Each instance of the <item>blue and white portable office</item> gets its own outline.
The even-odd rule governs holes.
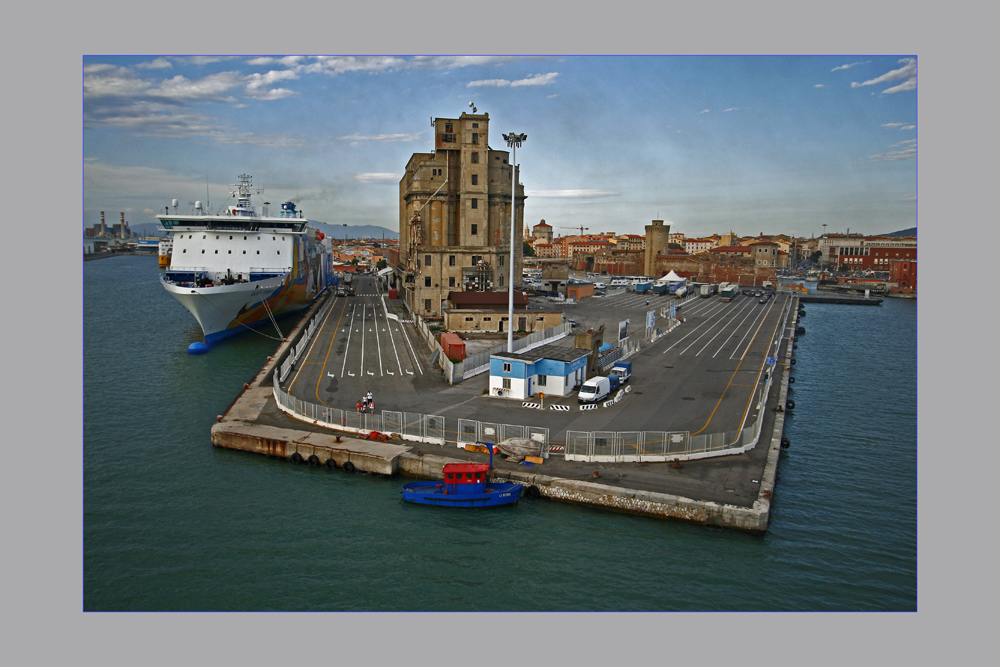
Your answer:
[[[586,380],[587,358],[590,354],[589,350],[553,345],[545,345],[524,352],[492,354],[490,360],[489,395],[524,400],[541,392],[548,396],[565,396],[571,394],[575,387]]]

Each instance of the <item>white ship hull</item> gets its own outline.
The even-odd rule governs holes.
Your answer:
[[[161,278],[161,284],[196,319],[203,331],[206,343],[210,344],[270,320],[268,310],[276,317],[290,310],[279,303],[280,296],[285,290],[289,281],[288,275],[247,283],[206,287],[191,287],[172,284]]]

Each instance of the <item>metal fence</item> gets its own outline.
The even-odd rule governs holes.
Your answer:
[[[305,401],[292,396],[281,389],[275,376],[273,393],[279,408],[295,417],[326,428],[355,431],[366,435],[371,432],[398,434],[404,439],[444,445],[446,441],[445,418],[441,416],[384,410],[379,413],[362,413],[323,406]]]
[[[539,444],[540,456],[548,458],[550,447],[549,428],[520,425],[503,424],[465,419],[458,419],[457,443],[460,448],[470,444],[480,443],[493,446],[511,438],[527,439]]]
[[[314,316],[300,338],[297,344],[292,348],[284,362],[280,366],[278,370],[278,382],[284,382],[303,353],[308,348],[312,338],[321,325],[320,323],[322,319],[332,307],[332,300],[328,300],[327,304],[318,312]]]

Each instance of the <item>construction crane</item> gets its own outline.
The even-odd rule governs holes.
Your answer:
[[[579,229],[580,231],[580,236],[585,235],[582,233],[586,230],[589,230],[589,228],[581,226],[579,227],[567,227],[563,226],[565,227],[560,227],[560,229]]]

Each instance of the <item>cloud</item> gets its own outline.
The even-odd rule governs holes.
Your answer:
[[[862,62],[856,62],[835,67],[830,71],[832,72],[849,69],[856,66],[866,64],[868,64],[872,61],[866,61]]]
[[[189,79],[181,75],[162,81],[158,88],[150,89],[149,94],[166,99],[194,101],[199,100],[215,100],[234,101],[232,97],[223,95],[229,91],[240,86],[244,83],[244,78],[236,72],[229,71],[209,75],[198,79]]]
[[[710,111],[709,109],[705,109],[700,112],[699,113],[699,114],[703,114],[710,113]]]
[[[401,174],[389,173],[362,173],[354,176],[354,179],[362,183],[383,184],[389,184],[398,185],[401,178]]]
[[[914,160],[917,156],[917,152],[916,139],[893,144],[890,148],[901,146],[907,146],[899,150],[894,150],[879,154],[869,156],[865,160],[874,162],[885,161]]]
[[[585,189],[568,189],[564,190],[526,190],[526,196],[541,198],[598,198],[619,197],[621,193],[613,191],[608,191]]]
[[[277,81],[298,79],[298,75],[290,70],[273,71],[273,70],[263,74],[254,73],[246,77],[246,92],[257,99],[268,100],[280,99],[291,96],[298,94],[292,90],[281,88],[265,89]]]
[[[860,83],[854,82],[850,83],[852,88],[874,85],[878,85],[900,80],[905,79],[903,83],[889,88],[882,91],[883,94],[889,94],[916,89],[916,80],[917,62],[915,58],[903,58],[898,61],[904,65],[901,67],[890,71],[878,77]]]
[[[824,84],[814,84],[815,89],[816,88],[820,88],[824,87]]]
[[[883,124],[882,123],[882,127],[893,128],[897,128],[901,130],[912,130],[916,128],[916,124],[906,124],[899,122],[892,122]]]
[[[472,81],[467,84],[467,87],[483,87],[487,86],[498,87],[542,86],[551,85],[560,74],[554,72],[545,74],[533,74],[523,79],[511,81],[506,79],[492,79]]]
[[[97,63],[84,66],[83,71],[83,75],[94,74],[119,69],[114,65],[102,63]]]
[[[740,108],[738,107],[732,107],[724,110],[723,113],[727,112],[740,110]]]
[[[276,82],[284,80],[293,80],[299,78],[297,74],[290,70],[273,70],[263,74],[254,73],[246,77],[248,89],[256,89],[261,87],[270,85]]]
[[[440,69],[451,69],[472,66],[480,66],[499,65],[523,59],[511,56],[416,56],[410,61],[413,67],[417,68]]]
[[[296,71],[302,73],[317,73],[331,75],[336,75],[348,72],[364,72],[375,73],[386,72],[406,68],[409,62],[404,59],[390,56],[322,56],[305,63],[296,61],[291,67]]]
[[[149,62],[136,64],[135,67],[139,69],[171,69],[173,66],[171,62],[165,57],[159,57]]]
[[[390,134],[368,135],[355,134],[338,137],[338,139],[351,142],[351,145],[359,145],[363,142],[374,141],[383,143],[396,142],[409,142],[421,140],[423,133],[419,132],[414,134]]]

